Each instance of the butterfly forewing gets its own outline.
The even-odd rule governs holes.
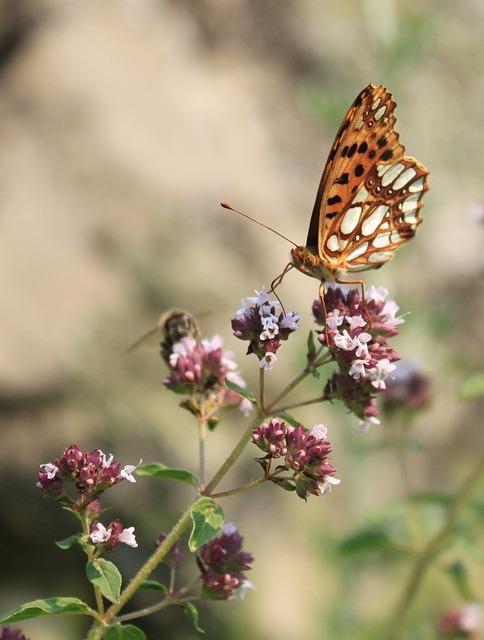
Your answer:
[[[339,273],[359,271],[378,267],[393,257],[393,251],[412,238],[421,219],[419,214],[422,195],[428,188],[426,178],[428,171],[414,159],[404,155],[405,150],[395,129],[395,104],[390,93],[383,87],[375,87],[370,84],[358,96],[342,122],[328,158],[319,187],[312,215],[306,246],[313,251],[317,250],[320,261],[331,272]]]

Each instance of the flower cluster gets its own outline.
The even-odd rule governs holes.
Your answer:
[[[111,522],[106,529],[100,522],[96,520],[91,524],[89,537],[90,541],[101,549],[108,551],[113,551],[114,547],[122,543],[132,547],[138,547],[134,534],[134,527],[124,528],[118,518]]]
[[[223,342],[221,337],[215,336],[210,340],[205,340],[198,341],[191,337],[183,337],[179,342],[174,344],[168,360],[170,368],[170,373],[163,382],[166,387],[178,394],[194,395],[210,404],[212,412],[221,407],[233,406],[238,404],[243,412],[249,414],[252,408],[250,402],[225,386],[226,379],[244,388],[245,384],[237,372],[237,365],[232,359],[233,353],[222,351]]]
[[[250,297],[242,301],[242,308],[237,311],[231,322],[234,334],[239,339],[249,341],[248,354],[253,353],[260,359],[260,368],[270,369],[277,358],[275,354],[283,341],[288,339],[289,335],[299,328],[299,315],[293,312],[278,311],[282,305],[277,301],[270,301],[267,293],[263,290],[255,297]]]
[[[399,333],[397,326],[405,321],[395,316],[399,308],[393,300],[386,300],[388,293],[387,289],[370,287],[366,292],[364,302],[357,290],[351,290],[346,293],[339,287],[329,287],[325,293],[324,299],[327,315],[325,319],[320,299],[313,303],[313,314],[317,322],[326,328],[319,334],[319,341],[330,349],[339,369],[333,374],[325,388],[325,398],[332,400],[336,398],[341,399],[346,405],[362,422],[362,429],[366,431],[371,423],[379,423],[377,417],[379,412],[376,408],[376,394],[386,388],[385,381],[395,368],[395,362],[401,359],[399,355],[387,341]]]
[[[295,490],[298,496],[306,500],[310,493],[317,496],[323,495],[335,485],[341,481],[333,477],[336,472],[329,462],[329,454],[331,450],[331,444],[326,440],[327,428],[323,425],[317,425],[308,432],[301,425],[295,427],[289,426],[275,418],[268,423],[264,423],[253,430],[252,441],[266,454],[265,458],[259,460],[270,480],[288,490]],[[270,460],[284,458],[284,464],[278,466],[274,472],[270,474]],[[288,477],[279,475],[289,470],[292,475]]]
[[[439,633],[447,637],[472,638],[479,638],[483,625],[483,611],[482,606],[476,603],[468,603],[460,608],[448,610],[443,614],[438,622],[438,629]]]
[[[4,626],[0,634],[0,640],[28,640],[27,638],[20,629],[13,629],[9,626]]]
[[[90,453],[81,450],[77,445],[73,444],[62,452],[61,456],[52,463],[42,464],[38,477],[37,487],[43,491],[45,495],[54,498],[79,511],[84,509],[94,501],[107,489],[124,480],[131,482],[136,482],[132,474],[137,466],[127,465],[122,469],[120,462],[113,459],[112,454],[108,457],[100,450],[95,450]],[[76,492],[76,499],[71,498],[67,491],[69,485],[74,485]]]
[[[382,392],[383,410],[389,413],[393,413],[396,411],[414,411],[422,409],[428,406],[431,397],[428,378],[413,362],[399,362],[392,376],[386,382],[386,389]]]
[[[242,550],[243,539],[233,524],[226,524],[218,535],[201,547],[200,554],[200,561],[203,568],[201,577],[203,588],[202,594],[208,599],[225,600],[242,598],[245,589],[253,588],[243,572],[252,569],[253,555]]]
[[[164,556],[163,561],[169,568],[174,569],[178,567],[181,562],[183,558],[183,553],[180,551],[178,542],[175,542],[171,547],[166,555]],[[155,542],[155,544],[158,548],[164,542],[168,535],[162,533]]]

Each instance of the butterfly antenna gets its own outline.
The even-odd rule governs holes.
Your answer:
[[[271,231],[282,238],[287,241],[294,246],[297,247],[297,244],[292,241],[282,234],[275,230],[269,226],[250,216],[249,215],[238,210],[229,204],[225,202],[220,202],[221,206],[227,209],[235,212],[265,228]]]

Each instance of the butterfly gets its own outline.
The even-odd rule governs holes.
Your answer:
[[[380,267],[391,259],[398,248],[413,238],[421,221],[422,196],[429,189],[427,181],[428,170],[414,158],[405,155],[405,149],[395,129],[395,102],[386,87],[370,84],[360,92],[344,118],[331,149],[320,182],[311,218],[305,246],[295,246],[291,252],[292,260],[272,284],[271,290],[278,286],[289,269],[294,268],[320,281],[319,295],[324,309],[324,286],[326,282],[358,284],[364,289],[362,280],[346,279],[349,274]],[[225,207],[241,213],[225,203],[220,203]],[[265,227],[267,226],[242,213]]]
[[[412,239],[421,221],[422,196],[428,188],[428,170],[414,158],[405,155],[405,150],[395,129],[395,102],[385,87],[370,84],[360,92],[343,120],[328,157],[319,186],[310,222],[306,245],[292,249],[292,266],[304,273],[320,280],[322,288],[326,281],[362,283],[358,280],[341,280],[349,274],[380,267],[391,259],[398,248]]]
[[[187,337],[199,341],[201,337],[200,329],[196,320],[192,315],[182,309],[174,308],[166,311],[160,316],[156,327],[140,338],[132,345],[128,349],[128,353],[133,351],[144,344],[152,344],[157,341],[160,345],[160,352],[163,359],[168,363],[175,343],[179,342],[182,338]]]

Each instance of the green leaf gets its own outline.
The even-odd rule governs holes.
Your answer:
[[[312,362],[316,353],[316,346],[314,336],[314,332],[311,330],[309,333],[307,342],[308,354],[308,362]]]
[[[217,427],[220,422],[221,421],[219,417],[214,416],[208,420],[207,425],[209,430],[212,431]]]
[[[193,527],[189,541],[189,549],[193,552],[200,548],[201,546],[214,537],[224,524],[224,516],[222,508],[218,505],[210,498],[204,497],[195,502],[191,510],[191,516],[193,523]]]
[[[163,584],[155,580],[145,580],[138,589],[138,591],[153,590],[157,591],[161,591],[166,594],[168,594],[168,588]]]
[[[171,469],[160,463],[148,463],[141,466],[134,472],[138,475],[159,478],[172,479],[188,483],[195,487],[197,490],[199,487],[199,481],[197,477],[188,471],[181,469]]]
[[[190,412],[190,413],[196,417],[198,417],[200,412],[198,405],[191,400],[187,399],[180,402],[179,407],[184,409]]]
[[[382,551],[385,549],[394,548],[394,545],[388,533],[380,529],[367,529],[347,538],[339,545],[338,550],[342,555],[347,556],[375,551]]]
[[[120,572],[115,565],[111,562],[102,558],[88,561],[86,568],[86,574],[88,579],[94,586],[98,588],[102,595],[110,601],[114,603],[118,603],[121,589],[122,579]]]
[[[61,541],[58,541],[54,543],[60,548],[65,550],[71,547],[82,539],[83,535],[82,533],[78,533],[76,534],[71,536]]]
[[[76,598],[64,597],[53,597],[51,598],[34,600],[0,617],[0,624],[7,624],[19,621],[45,616],[71,614],[87,614],[91,611],[87,604]]]
[[[470,400],[484,396],[484,373],[483,373],[470,376],[463,380],[459,385],[457,389],[457,393],[458,397],[462,400]]]
[[[104,631],[103,640],[146,640],[146,636],[143,631],[136,627],[132,625],[122,625],[118,623],[108,628],[105,632]]]
[[[180,606],[184,607],[185,614],[192,622],[194,627],[197,632],[202,633],[206,632],[198,625],[199,615],[198,611],[192,603],[186,602],[179,602]]]
[[[257,400],[250,391],[243,387],[227,379],[226,378],[225,383],[228,388],[237,393],[243,397],[249,400],[252,404],[257,404]]]
[[[462,562],[457,561],[445,569],[448,574],[454,583],[463,600],[470,602],[475,601],[476,595],[472,593],[470,586],[469,586],[467,569]]]

